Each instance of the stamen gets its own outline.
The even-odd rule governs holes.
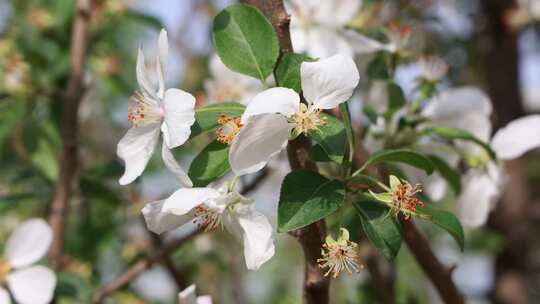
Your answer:
[[[133,126],[146,125],[144,124],[155,123],[160,122],[163,118],[164,114],[163,109],[160,108],[155,101],[149,99],[139,92],[134,92],[136,93],[129,98],[133,101],[128,108],[128,120]]]
[[[342,228],[342,236],[336,241],[329,237],[327,237],[326,243],[322,245],[322,258],[316,260],[320,268],[328,268],[328,270],[323,276],[328,276],[331,272],[334,279],[343,271],[347,271],[350,275],[354,272],[358,273],[364,267],[360,263],[356,248],[358,245],[348,239],[348,231],[344,234],[345,229]]]
[[[393,190],[392,197],[393,204],[392,211],[396,216],[400,213],[404,214],[404,219],[408,220],[412,215],[416,215],[416,208],[418,207],[422,208],[426,205],[414,195],[422,191],[420,184],[413,187],[407,182],[400,184]]]
[[[221,213],[216,212],[204,205],[200,205],[195,208],[195,218],[193,221],[194,224],[197,224],[198,228],[204,228],[204,232],[208,232],[213,230],[220,226],[221,226]]]
[[[217,129],[216,133],[216,137],[217,141],[224,144],[228,144],[232,142],[235,137],[240,131],[242,127],[241,118],[239,117],[228,117],[225,113],[221,113],[217,122],[222,125],[222,126]]]
[[[304,104],[300,104],[300,108],[298,112],[294,114],[291,118],[293,123],[296,124],[294,131],[295,134],[300,134],[309,135],[310,133],[318,131],[320,126],[325,126],[327,123],[327,117],[321,117],[320,114],[322,110],[315,107],[313,103],[311,103],[307,106]]]
[[[4,259],[0,259],[0,285],[4,283],[7,276],[8,275],[12,268],[8,261]]]

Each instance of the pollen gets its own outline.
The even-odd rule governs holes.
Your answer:
[[[4,283],[6,278],[8,274],[11,270],[12,268],[8,261],[4,259],[0,259],[0,285]]]
[[[322,258],[316,259],[320,269],[321,268],[326,268],[328,269],[324,276],[331,274],[333,278],[336,278],[341,272],[346,271],[350,274],[359,272],[363,269],[363,265],[360,264],[357,250],[358,245],[356,243],[349,240],[349,235],[348,231],[342,228],[342,233],[339,239],[336,241],[329,236],[326,238],[326,242],[322,246]]]
[[[425,206],[423,202],[414,195],[422,191],[420,184],[413,187],[408,183],[406,182],[398,185],[393,190],[392,197],[392,201],[393,205],[391,209],[396,216],[401,212],[406,220],[410,219],[411,215],[416,215],[416,208],[419,207],[421,208]]]
[[[322,109],[315,108],[312,102],[307,106],[304,104],[300,104],[300,108],[298,112],[292,115],[291,119],[296,126],[294,130],[295,134],[301,134],[308,135],[319,130],[320,126],[325,126],[327,123],[327,118],[320,115]]]
[[[228,117],[225,113],[221,113],[217,122],[222,125],[222,126],[217,129],[216,134],[216,138],[218,142],[225,144],[231,143],[236,136],[240,131],[242,127],[241,118],[239,117]]]
[[[204,205],[200,205],[195,208],[195,218],[193,221],[194,224],[197,224],[198,228],[204,228],[204,232],[208,232],[213,230],[220,226],[221,226],[221,217],[220,213],[216,212]]]
[[[138,126],[147,124],[160,122],[163,118],[164,114],[163,110],[157,105],[157,102],[146,97],[142,93],[137,92],[129,98],[133,101],[128,108],[128,121],[134,126]]]

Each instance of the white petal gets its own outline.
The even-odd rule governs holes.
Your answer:
[[[245,202],[234,205],[233,210],[226,213],[224,217],[224,224],[227,230],[238,239],[243,242],[245,260],[247,268],[251,270],[256,270],[273,256],[275,251],[272,233],[273,229],[267,218],[253,208],[253,204],[248,202]]]
[[[162,98],[165,91],[165,81],[166,69],[168,54],[168,42],[167,33],[163,28],[160,32],[158,40],[158,52],[156,65],[158,81],[158,94],[157,92],[158,97]]]
[[[331,28],[320,26],[314,26],[308,30],[304,30],[304,37],[305,51],[309,55],[316,58],[327,58],[337,54],[341,54],[352,57],[353,55],[353,50],[347,40],[342,35],[341,31]]]
[[[189,213],[192,209],[210,199],[216,198],[220,196],[220,192],[215,189],[207,187],[208,188],[181,188],[174,193],[168,198],[165,201],[162,208],[163,212],[168,212],[177,215],[184,215]]]
[[[193,218],[190,217],[177,215],[166,212],[163,211],[164,200],[160,200],[162,201],[157,201],[146,204],[144,208],[141,211],[143,215],[148,229],[156,234],[160,234],[169,231],[173,230],[183,225],[188,222]]]
[[[311,56],[315,56],[315,55],[308,51],[310,46],[309,39],[310,34],[308,30],[301,27],[293,27],[291,26],[290,32],[291,39],[295,52],[303,53],[307,53]],[[292,25],[295,19],[294,18],[291,20],[291,24]]]
[[[179,146],[186,142],[191,133],[191,127],[195,121],[195,113],[194,109],[196,99],[190,94],[178,89],[168,89],[165,93],[163,101],[164,115],[164,122],[162,125],[162,129],[166,145],[171,149]]]
[[[492,106],[489,97],[484,92],[474,87],[466,86],[464,87],[448,90],[441,93],[428,103],[422,112],[424,115],[428,116],[437,121],[453,119],[458,121],[465,115],[469,114],[482,115],[486,117],[490,117],[492,110]]]
[[[148,74],[146,70],[145,60],[142,48],[139,48],[138,52],[136,69],[136,73],[137,81],[142,92],[144,94],[151,96],[156,96],[156,90],[148,78]]]
[[[184,169],[179,165],[171,151],[167,147],[165,143],[163,143],[162,148],[162,158],[165,165],[173,174],[178,180],[183,187],[192,187],[193,185],[191,180]]]
[[[246,108],[244,113],[242,116],[242,123],[246,124],[249,117],[260,114],[275,113],[279,113],[289,117],[299,111],[300,101],[299,95],[292,89],[280,87],[276,87],[274,88],[268,89],[258,94],[251,100]]]
[[[205,295],[207,296],[201,296],[197,297],[197,304],[212,304],[212,300],[211,296]]]
[[[178,296],[179,304],[198,304],[197,300],[196,291],[196,286],[193,284],[188,287],[179,293]]]
[[[338,28],[344,27],[357,13],[362,3],[362,0],[334,0],[330,1],[320,1],[317,19],[319,22],[325,24],[326,26],[330,26]],[[332,12],[331,14],[328,12]]]
[[[347,30],[344,32],[344,36],[347,40],[355,53],[362,54],[369,54],[384,50],[389,50],[392,48],[388,44],[384,44],[376,40],[357,32],[353,30]]]
[[[46,254],[53,239],[53,234],[51,228],[43,219],[35,218],[26,221],[15,229],[6,243],[5,256],[12,267],[17,268],[27,266],[36,262],[42,258]]]
[[[125,172],[118,182],[122,185],[125,185],[130,183],[142,174],[155,149],[159,139],[159,124],[151,124],[134,127],[132,127],[120,141],[117,147],[117,156],[125,161]]]
[[[540,115],[532,115],[514,120],[507,125],[496,132],[492,140],[491,145],[499,158],[504,159],[514,159],[533,149],[540,147]]]
[[[33,266],[33,267],[17,270],[8,275],[7,280],[7,284],[17,303],[26,304],[43,304],[48,303],[52,300],[56,283],[56,278],[55,273],[48,268],[43,266]]]
[[[500,194],[499,187],[488,175],[483,172],[471,170],[462,178],[462,192],[457,201],[456,212],[460,221],[465,227],[472,228],[476,228],[481,226],[486,223],[489,213]]]
[[[350,57],[340,54],[315,62],[305,62],[301,64],[301,79],[304,95],[308,102],[313,102],[317,108],[324,109],[331,109],[348,100],[352,95],[354,90],[358,84],[359,80],[359,73],[354,62]]]
[[[10,296],[6,289],[0,287],[0,304],[11,304],[11,301]]]
[[[262,169],[270,159],[272,157],[277,154],[286,147],[291,131],[295,126],[290,124],[284,116],[280,114],[262,114],[260,115],[252,116],[236,136],[231,145],[229,156],[229,161],[233,172],[238,176],[256,172]]]

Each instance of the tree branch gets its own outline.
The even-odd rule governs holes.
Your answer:
[[[329,302],[329,280],[318,266],[317,259],[320,258],[321,250],[326,234],[326,227],[324,219],[301,229],[296,230],[291,233],[299,242],[303,250],[305,258],[305,274],[303,292],[303,302],[306,304],[325,304]],[[274,27],[277,33],[280,44],[280,57],[293,51],[289,28],[290,22],[290,17],[287,13],[284,6],[283,0],[244,0],[243,2],[254,6],[261,10]],[[287,149],[288,157],[290,165],[292,170],[303,169],[317,171],[316,164],[310,161],[308,155],[311,144],[310,140],[303,136],[299,136],[294,140],[289,142]]]
[[[428,277],[438,291],[440,296],[445,303],[452,304],[456,304],[465,303],[464,299],[453,282],[451,275],[451,270],[442,265],[434,254],[429,245],[428,241],[422,234],[411,220],[405,220],[401,217],[400,220],[403,230],[403,237],[409,248],[413,254],[416,260]]]
[[[128,270],[111,282],[97,291],[94,295],[94,304],[103,304],[106,298],[116,291],[124,287],[141,273],[151,268],[154,264],[162,262],[181,246],[199,233],[199,230],[195,230],[183,238],[173,240],[163,246],[157,253],[139,261],[132,265]]]
[[[78,111],[80,102],[82,98],[84,89],[83,84],[83,76],[85,63],[91,11],[91,0],[77,0],[76,5],[76,10],[73,23],[71,41],[70,73],[66,90],[62,96],[63,107],[61,124],[63,145],[59,160],[61,166],[58,180],[55,186],[54,194],[48,221],[54,233],[54,237],[49,252],[49,261],[53,269],[58,270],[61,268],[61,264],[64,239],[65,224],[68,213],[71,190],[78,164],[77,156],[78,134]]]

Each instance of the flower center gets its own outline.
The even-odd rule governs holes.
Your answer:
[[[341,272],[345,270],[350,274],[354,272],[358,272],[364,267],[359,262],[358,254],[356,249],[358,245],[352,241],[346,240],[347,241],[328,243],[323,244],[323,251],[322,258],[316,260],[320,268],[328,268],[328,270],[325,274],[327,277],[331,272],[333,278],[336,278]]]
[[[128,121],[134,126],[144,125],[152,123],[156,123],[160,122],[163,118],[164,112],[162,108],[158,106],[157,102],[149,98],[138,92],[134,92],[136,93],[129,98],[133,101],[128,108]]]
[[[320,115],[322,109],[315,108],[312,102],[307,107],[305,104],[301,104],[298,112],[292,115],[291,120],[296,126],[293,132],[298,135],[303,133],[304,135],[308,135],[313,132],[318,131],[320,126],[323,126],[327,124],[327,118]]]
[[[413,195],[422,191],[422,190],[419,184],[414,187],[407,183],[402,183],[397,186],[393,191],[392,196],[392,200],[393,204],[392,208],[392,212],[396,215],[401,212],[404,216],[407,221],[411,216],[416,214],[416,207],[424,207],[424,203]]]
[[[0,285],[2,285],[4,283],[6,278],[8,274],[11,270],[11,266],[7,260],[0,258]]]
[[[193,223],[197,224],[198,228],[204,228],[205,233],[215,229],[219,226],[221,226],[221,214],[204,205],[200,204],[202,205],[195,207],[195,218]]]
[[[228,117],[225,113],[221,113],[217,122],[222,125],[222,126],[217,129],[216,133],[217,141],[224,144],[230,144],[235,137],[240,131],[242,127],[241,118],[239,117]]]

